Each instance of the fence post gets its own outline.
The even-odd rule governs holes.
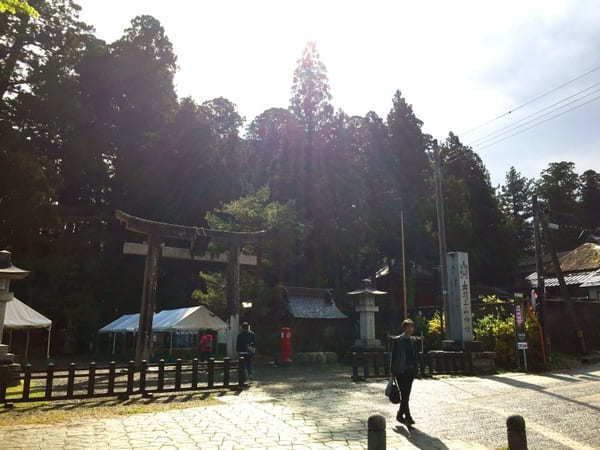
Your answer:
[[[176,362],[175,381],[175,390],[180,390],[181,386],[181,376],[182,362],[181,358],[177,358]]]
[[[31,363],[30,365],[29,363],[25,365],[24,370],[24,382],[22,398],[25,400],[29,399],[30,394],[31,378]]]
[[[114,392],[115,376],[115,368],[116,364],[114,360],[109,363],[109,372],[108,385],[108,389],[107,393],[111,396]]]
[[[193,389],[197,389],[198,383],[198,375],[199,365],[198,358],[194,358],[192,362],[192,387]]]
[[[68,371],[67,388],[67,397],[69,398],[73,396],[74,390],[75,368],[75,363],[71,362],[72,363],[69,363]]]
[[[223,385],[224,387],[228,387],[230,382],[230,358],[226,356],[223,360],[224,373],[223,378]]]
[[[45,399],[50,399],[52,394],[53,383],[54,369],[54,363],[50,362],[47,367],[47,373],[45,393]]]
[[[130,360],[128,364],[127,383],[127,388],[126,393],[128,398],[133,392],[134,377],[135,371],[135,362],[131,360]]]
[[[357,353],[353,351],[352,356],[352,377],[353,381],[357,381],[359,380],[358,371],[358,364]]]
[[[95,362],[90,362],[89,368],[88,379],[88,386],[87,395],[89,396],[93,396],[94,392],[95,374],[96,367],[95,366]]]
[[[208,361],[208,373],[207,377],[208,387],[211,388],[214,386],[215,370],[215,361],[213,357],[210,357]]]
[[[146,397],[146,381],[147,369],[148,365],[147,360],[142,360],[141,363],[140,369],[139,390],[142,395],[142,396]]]
[[[386,419],[381,415],[377,414],[369,417],[368,420],[368,450],[386,450]]]
[[[245,359],[243,356],[239,356],[238,361],[238,386],[243,389],[245,382],[246,378],[245,367]]]
[[[158,392],[162,392],[164,388],[164,379],[165,361],[162,357],[159,361],[158,371],[157,390]]]
[[[508,417],[506,422],[507,426],[508,446],[509,450],[527,450],[527,446],[526,429],[525,422],[523,417],[519,415],[513,415]]]

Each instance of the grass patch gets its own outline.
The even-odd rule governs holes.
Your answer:
[[[0,406],[0,426],[9,426],[33,424],[49,424],[126,415],[149,413],[178,409],[212,406],[222,404],[218,397],[224,395],[233,395],[233,393],[224,391],[202,392],[197,391],[192,393],[179,393],[155,395],[151,398],[144,398],[136,395],[125,402],[114,397],[50,402],[46,401],[38,402],[14,403],[14,408],[8,409]],[[13,393],[19,393],[18,386],[13,388]]]
[[[554,352],[551,355],[550,361],[547,368],[551,371],[560,370],[581,368],[583,364],[578,357],[562,353]]]

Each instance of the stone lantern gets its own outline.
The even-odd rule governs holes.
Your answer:
[[[11,360],[8,356],[8,346],[1,344],[3,333],[6,308],[7,302],[13,299],[13,294],[10,290],[10,281],[22,279],[29,275],[29,271],[21,269],[13,265],[11,261],[11,252],[4,250],[0,252],[0,364],[4,361]]]
[[[387,292],[376,290],[372,288],[370,279],[363,279],[364,287],[361,289],[352,291],[347,293],[349,295],[358,295],[358,300],[355,307],[355,311],[359,312],[360,316],[360,338],[355,341],[354,349],[366,351],[381,350],[383,349],[381,342],[375,338],[375,313],[379,311],[379,307],[375,303],[375,297],[387,294]]]

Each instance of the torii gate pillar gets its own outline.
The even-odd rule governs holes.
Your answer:
[[[240,297],[240,270],[239,261],[240,249],[239,245],[234,245],[230,248],[227,275],[227,287],[226,291],[227,299],[227,312],[228,316],[227,325],[227,354],[230,358],[234,358],[237,354],[236,349],[237,337],[239,333],[239,319]]]

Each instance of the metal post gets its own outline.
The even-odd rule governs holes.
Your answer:
[[[447,294],[448,290],[447,271],[447,263],[446,261],[447,255],[446,232],[442,182],[441,161],[437,141],[434,141],[433,149],[434,153],[434,168],[437,218],[440,267],[440,273],[442,301],[441,330],[444,337],[446,330],[445,321],[445,317],[447,309]]]
[[[386,419],[381,415],[377,414],[369,417],[368,420],[368,450],[386,450]]]
[[[114,355],[116,350],[116,334],[118,333],[113,333],[112,351],[112,355]]]
[[[46,356],[48,360],[50,358],[50,354],[51,336],[51,332],[52,328],[51,324],[48,328],[48,332],[47,347]]]
[[[28,356],[30,341],[30,330],[27,330],[26,335],[25,355],[26,360],[28,360]]]

